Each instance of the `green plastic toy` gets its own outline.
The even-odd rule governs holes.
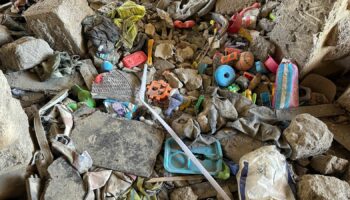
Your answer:
[[[81,103],[85,103],[88,107],[93,108],[97,105],[96,104],[93,98],[92,97],[90,92],[81,88],[80,86],[76,85],[73,86],[73,91],[75,92],[78,97],[78,99]]]

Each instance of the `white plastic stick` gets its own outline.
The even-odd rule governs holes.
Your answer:
[[[147,70],[148,66],[149,65],[145,64],[142,78],[142,82],[141,87],[139,93],[139,97],[141,102],[156,118],[164,127],[181,148],[188,157],[195,165],[210,183],[218,193],[224,200],[230,200],[230,198],[216,181],[203,166],[198,160],[184,143],[177,135],[173,129],[159,116],[155,110],[144,101],[144,97],[146,88]]]

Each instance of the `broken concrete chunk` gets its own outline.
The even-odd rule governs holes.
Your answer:
[[[174,71],[180,80],[184,83],[185,83],[186,89],[191,90],[195,90],[201,87],[202,85],[202,77],[199,75],[197,70],[193,69],[192,69],[178,68],[180,69],[175,69]]]
[[[350,186],[350,166],[349,164],[348,168],[345,173],[343,177],[343,180],[346,181]]]
[[[266,18],[262,18],[264,19],[259,20],[258,25],[261,29],[267,32],[271,32],[273,29],[275,25],[275,23]]]
[[[225,14],[231,15],[256,2],[255,0],[217,0],[216,2],[215,11],[216,13]]]
[[[84,199],[85,192],[84,188],[83,181],[78,172],[62,157],[60,157],[53,162],[48,168],[48,171],[51,178],[48,182],[46,190],[44,192],[44,199],[67,200],[71,200]]]
[[[11,43],[5,45],[0,48],[0,59],[3,66],[8,69],[16,71],[22,70],[29,69],[39,64],[53,54],[53,50],[50,47],[47,42],[41,39],[37,39],[33,37],[23,37]]]
[[[159,59],[156,58],[154,62],[154,65],[157,70],[161,70],[161,71],[173,69],[175,68],[175,65],[168,61],[167,60]]]
[[[198,198],[199,197],[195,194],[190,186],[186,187],[180,188],[178,188],[173,191],[170,195],[170,200],[197,200]]]
[[[193,58],[194,53],[193,49],[190,47],[188,46],[182,49],[180,48],[179,47],[176,51],[176,57],[177,61],[182,62],[186,61],[184,60],[189,60]]]
[[[0,46],[1,46],[8,43],[13,41],[10,31],[8,30],[6,26],[0,25]]]
[[[338,174],[342,173],[347,169],[348,165],[348,161],[345,159],[339,158],[335,156],[329,155],[319,155],[321,156],[316,156],[312,158],[311,163],[311,167],[315,170],[321,173],[326,175],[329,174]]]
[[[101,78],[101,82],[93,82],[92,87],[91,93],[93,98],[100,99],[109,99],[107,98],[116,99],[122,101],[135,102],[140,86],[140,82],[138,78],[133,74],[124,72],[120,70],[114,70],[111,72],[100,74]]]
[[[300,114],[295,117],[291,122],[288,128],[284,130],[283,134],[288,142],[292,149],[292,153],[291,158],[293,160],[304,158],[321,154],[328,150],[332,143],[333,139],[333,135],[328,129],[326,125],[321,121],[309,114]]]
[[[173,56],[174,52],[174,45],[169,43],[162,43],[158,45],[157,46],[155,50],[155,57],[161,58],[165,60]]]
[[[47,41],[55,50],[66,51],[71,54],[85,55],[85,50],[86,52],[82,34],[82,28],[81,21],[87,16],[94,14],[93,10],[88,6],[88,2],[85,0],[44,0],[46,1],[41,1],[31,6],[24,14],[29,29],[33,31],[35,35]]]
[[[79,71],[81,75],[84,80],[85,83],[89,90],[91,90],[92,86],[92,84],[95,78],[98,74],[98,73],[93,63],[90,59],[86,59],[86,60],[79,61],[83,64],[79,67]]]
[[[178,79],[174,73],[167,71],[166,70],[163,74],[164,78],[165,78],[172,88],[182,88],[183,86],[182,82]]]
[[[0,71],[0,113],[0,172],[7,169],[23,164],[28,164],[32,156],[32,152],[34,151],[34,147],[30,136],[29,129],[28,119],[18,100],[12,98],[11,91],[6,79],[1,70]]]
[[[139,176],[148,177],[151,175],[158,154],[161,149],[164,137],[163,132],[139,121],[129,120],[122,120],[114,118],[110,115],[96,111],[95,113],[83,119],[77,121],[71,135],[72,139],[76,145],[77,150],[81,152],[85,150],[89,152],[96,166],[102,167]]]
[[[346,200],[350,199],[350,188],[349,184],[344,181],[342,181],[338,178],[320,175],[303,175],[298,185],[298,196],[300,200],[311,200],[309,199],[316,200]]]
[[[257,34],[252,34],[253,38],[253,40],[250,46],[250,49],[254,56],[256,58],[262,61],[265,61],[268,57],[269,55],[273,55],[275,51],[275,47],[274,44],[264,38],[263,36],[259,35],[259,31]]]
[[[339,98],[337,101],[337,103],[338,103],[344,108],[348,111],[350,112],[350,86]]]

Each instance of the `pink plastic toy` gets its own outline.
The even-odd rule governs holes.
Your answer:
[[[129,55],[128,55],[123,58],[122,62],[124,66],[124,67],[128,68],[132,68],[144,63],[147,61],[147,55],[142,51],[138,51],[133,53]]]
[[[274,59],[270,56],[269,57],[264,63],[265,67],[271,72],[275,74],[276,74],[278,67],[278,65]]]

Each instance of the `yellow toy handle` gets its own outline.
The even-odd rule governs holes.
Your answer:
[[[152,52],[154,41],[154,39],[149,39],[148,42],[148,46],[147,44],[148,50],[148,55],[147,64],[151,66],[153,64],[152,57]]]

